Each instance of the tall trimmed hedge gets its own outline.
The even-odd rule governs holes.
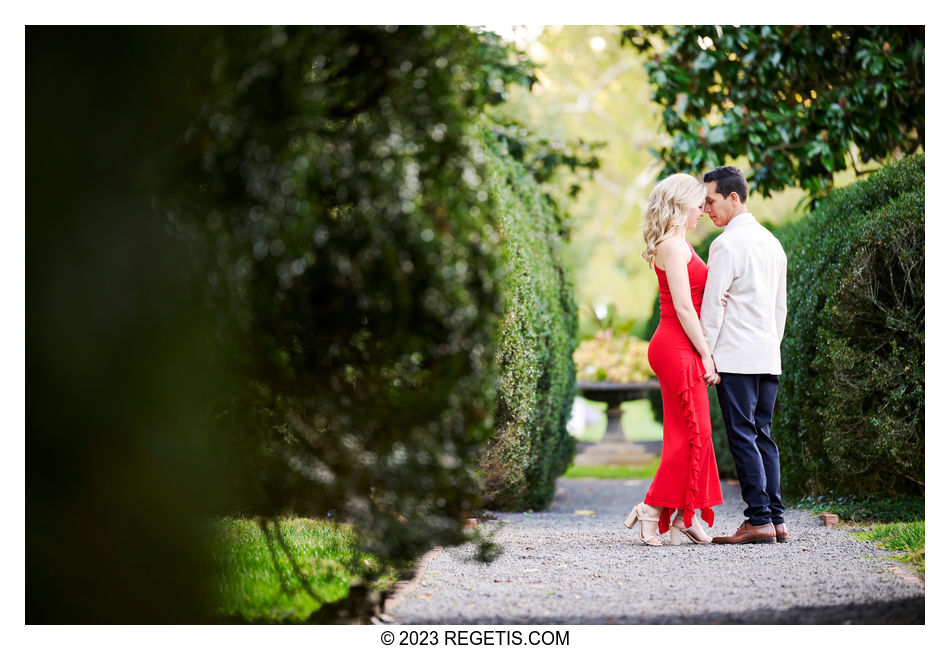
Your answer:
[[[837,191],[812,214],[778,232],[788,255],[788,321],[782,347],[783,371],[773,432],[782,452],[784,488],[790,493],[819,494],[833,490],[858,494],[923,493],[924,472],[924,211],[925,161],[922,153],[882,169],[867,179]]]
[[[573,309],[569,291],[549,300],[548,284],[564,278],[559,266],[551,278],[535,267],[534,285],[505,279],[526,271],[534,254],[549,264],[558,245],[552,207],[526,189],[515,201],[502,186],[527,182],[519,165],[488,153],[480,131],[485,107],[503,100],[507,82],[531,84],[530,66],[492,36],[460,27],[32,28],[28,33],[28,183],[30,232],[28,324],[27,615],[30,622],[176,623],[208,620],[205,517],[223,513],[276,517],[291,511],[354,523],[361,543],[396,567],[434,545],[462,542],[464,518],[484,499],[477,464],[499,410],[502,434],[530,432],[532,456],[521,468],[526,501],[544,503],[566,450],[549,421],[566,419]],[[498,353],[499,327],[523,342]],[[512,397],[528,376],[530,412]],[[499,358],[513,373],[498,397]],[[267,525],[274,551],[281,552],[282,537]]]
[[[526,168],[511,157],[491,132],[484,135],[490,154],[487,180],[496,210],[502,241],[505,275],[504,313],[499,330],[499,359],[501,371],[494,435],[480,463],[485,479],[485,497],[487,506],[504,510],[545,508],[553,498],[555,481],[566,469],[573,455],[574,443],[566,428],[575,395],[575,370],[572,357],[577,335],[577,309],[562,252],[564,228],[557,206],[542,192]]]
[[[492,432],[496,376],[496,337],[503,304],[498,211],[486,186],[489,174],[477,126],[485,106],[498,100],[507,81],[529,79],[495,38],[460,27],[375,27],[246,28],[210,30],[195,85],[205,89],[202,109],[180,148],[178,201],[167,207],[177,230],[206,244],[206,256],[199,261],[201,286],[220,315],[211,344],[232,364],[234,380],[215,414],[234,451],[234,509],[273,517],[288,510],[354,523],[362,545],[390,563],[408,560],[436,544],[460,543],[464,518],[482,501],[476,459]]]

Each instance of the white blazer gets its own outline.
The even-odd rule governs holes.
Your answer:
[[[787,259],[780,242],[748,212],[734,217],[709,247],[708,274],[701,311],[701,324],[718,372],[781,375],[780,344],[784,333],[786,314],[786,283]],[[726,307],[721,306],[720,298],[727,290],[729,294]]]

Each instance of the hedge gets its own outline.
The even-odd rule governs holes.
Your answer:
[[[363,547],[394,566],[436,545],[462,542],[464,520],[482,500],[476,459],[491,434],[496,398],[496,336],[503,309],[501,239],[477,125],[484,109],[518,70],[505,46],[464,27],[409,27],[228,28],[210,31],[196,84],[205,88],[202,110],[180,147],[178,202],[167,206],[177,230],[207,245],[196,276],[220,316],[212,342],[235,371],[215,414],[232,450],[234,510],[271,517],[290,510],[352,523]]]
[[[299,513],[327,515],[353,523],[364,547],[390,563],[412,558],[433,545],[461,542],[461,521],[479,506],[517,509],[546,507],[574,449],[566,427],[574,392],[573,348],[576,336],[576,308],[560,252],[564,230],[559,211],[523,163],[510,157],[482,114],[488,104],[500,100],[506,82],[528,83],[531,70],[492,37],[453,27],[225,29],[209,43],[216,77],[211,98],[185,143],[186,163],[181,171],[186,199],[178,208],[176,226],[211,244],[203,270],[222,320],[220,343],[240,378],[217,414],[235,442],[234,466],[243,466],[235,489],[249,510],[270,516],[290,508]]]
[[[854,494],[923,494],[924,476],[923,452],[924,436],[924,157],[921,153],[879,170],[867,179],[837,191],[808,216],[778,233],[789,257],[788,321],[782,347],[783,368],[773,433],[782,453],[784,488],[791,494],[822,494],[832,491]]]
[[[564,227],[557,207],[540,189],[524,165],[513,159],[491,133],[484,133],[490,153],[488,180],[500,227],[505,268],[504,311],[499,333],[501,375],[495,423],[496,432],[480,463],[484,475],[486,505],[500,510],[543,509],[553,498],[555,481],[566,469],[574,450],[574,442],[566,428],[575,395],[575,370],[572,357],[577,335],[577,309],[562,252]]]

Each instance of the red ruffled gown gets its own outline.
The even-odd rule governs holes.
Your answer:
[[[712,528],[714,521],[713,507],[723,503],[712,439],[707,389],[703,377],[704,371],[701,359],[683,329],[675,312],[666,274],[662,269],[655,268],[659,283],[661,315],[660,322],[649,344],[648,360],[660,383],[663,406],[663,442],[659,467],[645,498],[646,505],[664,508],[659,525],[659,534],[667,532],[675,509],[685,508],[684,524],[691,527],[694,510],[701,509],[701,518]],[[707,275],[707,266],[691,247],[692,256],[687,266],[692,301],[699,316]]]

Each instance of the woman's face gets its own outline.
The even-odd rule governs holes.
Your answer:
[[[686,226],[686,230],[692,230],[696,228],[699,221],[705,210],[705,199],[703,205],[695,207],[689,209],[687,217]]]

